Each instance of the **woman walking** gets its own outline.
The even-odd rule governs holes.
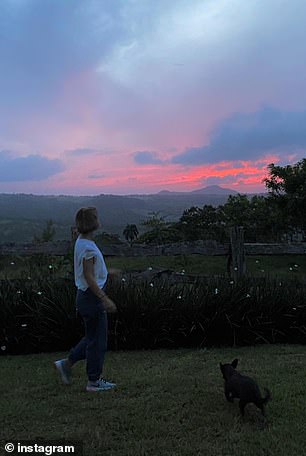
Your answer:
[[[64,384],[71,384],[72,367],[77,361],[86,359],[86,368],[88,380],[86,390],[90,392],[98,392],[115,388],[115,384],[107,381],[102,378],[104,360],[107,347],[107,333],[108,329],[107,312],[116,312],[116,305],[106,294],[104,290],[106,285],[108,273],[102,253],[94,242],[94,234],[100,225],[97,209],[93,207],[79,209],[76,215],[76,225],[79,235],[74,246],[74,270],[75,284],[77,288],[76,305],[78,313],[82,317],[85,328],[85,335],[77,345],[71,349],[68,358],[55,361],[55,365]]]

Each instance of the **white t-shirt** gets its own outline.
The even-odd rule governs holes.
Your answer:
[[[74,249],[74,270],[75,284],[77,288],[83,291],[87,290],[88,286],[87,282],[84,276],[83,267],[83,259],[90,260],[88,259],[94,258],[94,269],[95,279],[99,287],[103,288],[106,282],[108,273],[107,270],[102,253],[97,246],[94,241],[82,238],[79,236],[76,241]]]

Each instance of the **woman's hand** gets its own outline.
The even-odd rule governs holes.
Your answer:
[[[117,308],[115,303],[105,294],[104,295],[101,299],[101,301],[107,313],[113,313],[117,312]]]

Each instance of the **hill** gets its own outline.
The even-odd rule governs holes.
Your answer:
[[[239,193],[235,191],[230,189],[219,187],[221,186],[215,185],[210,185],[212,186],[207,186],[207,187],[192,191],[191,193],[193,194],[220,195],[236,195]]]
[[[167,190],[163,190],[158,193],[157,195],[164,196],[168,196],[193,195],[197,194],[206,195],[216,196],[217,195],[226,195],[226,196],[238,194],[239,193],[234,190],[230,189],[221,187],[217,185],[213,185],[195,190],[188,192],[172,192]]]
[[[157,194],[145,195],[130,195],[126,196],[114,195],[82,196],[42,196],[27,194],[0,194],[0,217],[1,243],[8,242],[27,242],[32,240],[35,235],[40,235],[46,224],[47,220],[52,219],[56,227],[56,239],[70,239],[70,227],[74,224],[74,217],[77,210],[83,206],[96,206],[100,214],[103,230],[121,235],[124,228],[128,223],[135,223],[141,229],[140,223],[146,219],[151,212],[157,212],[170,221],[178,220],[185,209],[195,206],[201,207],[206,204],[217,206],[225,203],[229,195],[237,192],[216,186],[213,186],[191,192],[161,192]]]

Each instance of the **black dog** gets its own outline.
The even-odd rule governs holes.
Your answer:
[[[254,403],[261,411],[263,416],[265,416],[265,404],[272,398],[269,390],[265,387],[266,396],[262,397],[257,383],[250,377],[240,374],[236,369],[238,363],[238,359],[236,359],[230,364],[220,364],[220,368],[224,379],[224,391],[226,399],[232,403],[234,398],[240,398],[239,405],[242,417],[244,414],[244,409],[247,403]]]

